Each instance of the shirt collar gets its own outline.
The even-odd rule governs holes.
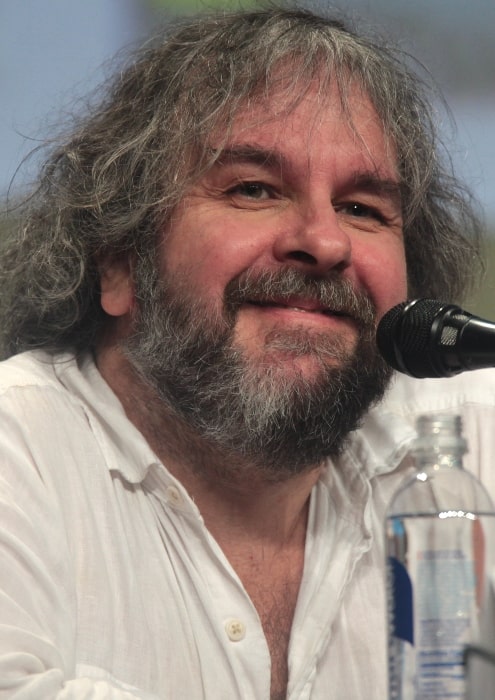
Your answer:
[[[142,434],[127,417],[120,401],[102,377],[90,355],[85,355],[78,363],[69,361],[57,363],[57,373],[61,382],[75,395],[81,399],[90,423],[103,451],[110,469],[119,472],[130,484],[143,482],[151,465],[161,465],[160,461]],[[383,400],[366,414],[359,429],[351,434],[346,451],[354,464],[358,465],[368,478],[392,471],[398,466],[405,455],[415,434],[414,427],[403,416],[392,409],[393,402],[388,402],[388,393]]]
[[[396,469],[400,464],[409,450],[411,442],[416,436],[415,428],[407,413],[397,411],[394,402],[390,397],[394,392],[396,377],[394,377],[390,387],[382,401],[369,410],[362,421],[360,428],[351,434],[348,449],[354,457],[353,461],[360,464],[369,478],[390,472]]]
[[[61,382],[71,393],[80,399],[94,434],[99,443],[110,471],[118,471],[129,483],[139,483],[144,480],[150,467],[161,463],[142,434],[127,417],[120,401],[103,378],[90,355],[86,355],[78,360],[57,362],[55,368]]]

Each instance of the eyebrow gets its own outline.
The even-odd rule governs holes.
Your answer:
[[[289,170],[289,162],[283,154],[277,150],[264,148],[255,144],[240,144],[242,145],[226,147],[220,150],[210,149],[211,154],[215,159],[214,165],[234,164],[243,163],[252,164],[275,170]]]
[[[357,173],[352,183],[351,188],[360,190],[387,197],[398,202],[402,201],[402,188],[399,181],[391,178],[382,177],[377,173],[373,171]]]
[[[212,148],[208,150],[214,159],[213,167],[217,165],[239,164],[244,163],[257,165],[268,169],[289,172],[290,168],[290,163],[283,153],[275,149],[267,149],[259,145],[246,143],[227,147],[219,150]],[[357,171],[349,186],[349,189],[357,189],[381,196],[385,196],[399,204],[402,200],[402,188],[400,182],[392,178],[381,177],[376,170]]]

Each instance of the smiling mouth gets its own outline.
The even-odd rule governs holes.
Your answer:
[[[319,314],[325,316],[335,317],[350,318],[349,314],[339,310],[311,305],[312,304],[299,305],[296,303],[273,301],[262,301],[252,300],[248,302],[251,305],[263,308],[279,308],[285,310],[311,314]]]

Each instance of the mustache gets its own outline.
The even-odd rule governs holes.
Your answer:
[[[374,326],[376,319],[376,308],[368,295],[355,289],[350,281],[342,277],[340,273],[331,271],[324,277],[315,277],[292,267],[286,267],[275,270],[254,272],[250,271],[241,274],[229,282],[224,292],[224,303],[228,315],[233,318],[241,306],[246,303],[265,304],[290,301],[297,297],[316,302],[329,312],[350,317],[360,325],[366,327]]]

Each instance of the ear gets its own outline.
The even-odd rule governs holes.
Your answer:
[[[117,317],[125,315],[131,312],[135,305],[135,292],[133,280],[131,263],[129,259],[123,257],[118,259],[114,258],[109,260],[101,261],[99,265],[101,296],[101,305],[104,311],[111,316]]]

